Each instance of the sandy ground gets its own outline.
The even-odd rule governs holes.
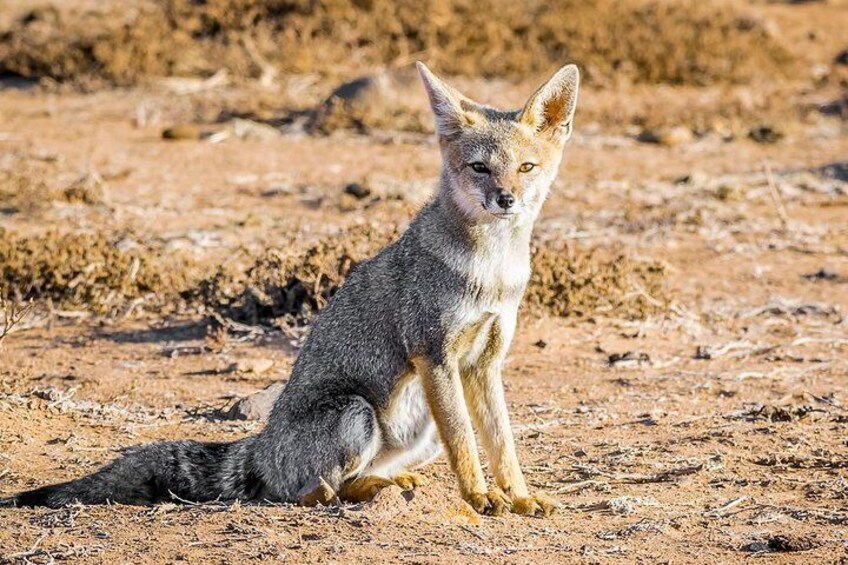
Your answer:
[[[798,126],[776,145],[722,141],[716,134],[664,148],[578,126],[537,234],[666,262],[671,305],[664,314],[632,322],[602,315],[580,320],[523,315],[506,370],[507,395],[528,482],[558,498],[563,510],[550,519],[476,517],[460,500],[444,460],[424,470],[432,483],[408,497],[387,490],[372,504],[313,509],[279,506],[165,504],[151,508],[112,506],[0,510],[0,562],[149,563],[197,562],[238,563],[267,560],[295,563],[570,563],[737,563],[757,556],[776,563],[834,563],[848,560],[848,321],[848,138],[837,118]],[[297,247],[357,222],[403,225],[428,194],[439,167],[437,146],[427,136],[306,136],[292,133],[264,140],[163,141],[162,127],[195,118],[208,98],[183,96],[152,87],[84,94],[7,90],[0,92],[0,163],[58,188],[93,173],[105,179],[104,201],[92,205],[55,202],[36,213],[0,214],[0,226],[31,235],[51,228],[126,233],[211,266],[269,245]],[[255,431],[261,423],[222,421],[215,413],[233,400],[288,376],[297,346],[277,332],[212,348],[197,316],[160,317],[142,312],[106,320],[63,310],[6,339],[0,357],[0,495],[91,472],[127,445],[170,438],[230,439]],[[402,191],[405,197],[364,206],[339,197],[350,181]],[[234,362],[271,359],[273,368],[260,374],[230,370]]]

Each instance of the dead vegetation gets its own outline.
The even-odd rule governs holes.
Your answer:
[[[200,283],[197,289],[188,294],[190,300],[196,300],[212,311],[240,324],[274,326],[304,325],[331,299],[352,269],[397,237],[396,230],[362,226],[320,241],[302,253],[293,253],[278,249],[270,249],[261,254],[243,274],[227,267]],[[606,260],[599,251],[585,251],[550,243],[542,243],[533,254],[533,274],[526,293],[526,304],[534,311],[565,317],[607,316],[641,319],[663,311],[668,304],[663,284],[664,270],[660,264],[630,259],[622,254]]]
[[[533,269],[525,300],[528,307],[557,316],[585,317],[595,315],[603,315],[641,319],[664,310],[667,306],[667,298],[663,285],[665,270],[660,263],[635,260],[625,255],[618,255],[611,258],[605,258],[602,251],[596,250],[585,251],[551,241],[537,246],[533,258]]]
[[[96,205],[105,203],[105,183],[102,177],[96,173],[81,176],[76,180],[63,188],[59,189],[50,186],[45,182],[43,173],[20,168],[12,170],[0,171],[0,214],[32,214],[42,211],[53,202],[73,204]]]
[[[3,322],[0,328],[0,348],[2,348],[4,342],[14,329],[22,323],[32,310],[32,302],[23,302],[16,297],[7,295],[0,286],[0,314],[2,315]]]
[[[59,81],[98,79],[115,84],[131,84],[150,76],[209,76],[224,67],[237,76],[272,79],[277,72],[335,72],[355,66],[400,65],[422,57],[444,72],[468,75],[520,77],[547,72],[562,61],[580,61],[590,81],[603,84],[612,80],[677,84],[739,83],[787,72],[791,58],[776,32],[732,4],[676,0],[669,2],[646,0],[580,2],[573,0],[558,3],[454,0],[345,2],[340,0],[309,1],[209,0],[151,0],[130,4],[112,3],[98,10],[83,11],[37,8],[23,13],[0,38],[2,70],[33,78],[47,77]]]
[[[256,255],[246,268],[230,263],[197,282],[201,266],[182,257],[161,255],[156,249],[139,243],[129,236],[110,237],[102,233],[61,233],[54,230],[37,236],[23,237],[0,231],[0,284],[22,299],[39,301],[58,308],[71,308],[102,315],[126,314],[126,309],[136,306],[162,313],[194,308],[241,325],[283,328],[304,326],[326,305],[353,269],[399,236],[396,227],[361,225],[323,239],[305,248],[270,248]],[[600,250],[585,251],[548,242],[540,244],[533,255],[533,273],[526,295],[526,305],[534,312],[566,317],[606,316],[639,319],[664,311],[668,303],[663,285],[664,269],[657,263],[635,260],[621,254],[607,259]]]
[[[10,214],[22,212],[34,212],[53,198],[53,192],[44,181],[18,170],[12,171],[0,171],[0,211],[4,214]]]
[[[337,236],[325,239],[308,248],[302,254],[280,249],[270,249],[260,254],[245,272],[224,268],[199,284],[196,290],[189,293],[190,300],[198,300],[210,310],[242,324],[279,326],[305,324],[329,301],[344,281],[351,269],[391,241],[396,234],[393,230],[375,228],[370,226],[359,226]]]
[[[61,308],[80,308],[102,314],[115,314],[132,304],[148,303],[161,306],[167,310],[176,307],[172,301],[189,283],[191,272],[184,263],[177,260],[172,264],[164,260],[153,250],[134,245],[130,238],[110,238],[100,233],[63,233],[51,231],[37,236],[23,237],[7,232],[0,232],[0,285],[21,299],[42,301]]]

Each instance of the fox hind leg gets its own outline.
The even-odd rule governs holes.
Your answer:
[[[270,455],[260,459],[262,467],[260,471],[274,499],[301,503],[307,505],[328,504],[341,497],[343,485],[360,476],[381,449],[382,438],[373,407],[363,397],[352,395],[341,397],[334,397],[332,401],[304,409],[287,411],[286,417],[271,421],[261,437],[262,447]]]

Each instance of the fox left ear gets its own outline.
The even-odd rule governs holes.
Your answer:
[[[481,118],[480,106],[450,86],[435,75],[423,63],[418,62],[417,67],[428,95],[432,109],[436,119],[436,130],[438,135],[443,138],[449,138],[459,133],[465,128],[471,126]]]
[[[532,127],[537,133],[549,135],[558,141],[563,142],[571,136],[572,122],[576,106],[579,86],[579,72],[576,65],[571,64],[562,68],[531,96],[521,113],[520,121]]]

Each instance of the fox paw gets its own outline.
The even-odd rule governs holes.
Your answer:
[[[405,491],[413,490],[418,487],[423,486],[429,483],[429,481],[425,476],[418,473],[410,472],[402,472],[392,478],[395,484]]]
[[[504,492],[496,488],[485,493],[479,492],[468,493],[463,497],[466,501],[477,513],[492,516],[500,516],[506,513],[511,506],[511,501]]]
[[[511,512],[521,515],[532,516],[549,516],[555,512],[559,507],[559,503],[547,494],[541,493],[537,493],[526,497],[513,497],[512,503]]]
[[[391,480],[376,476],[362,476],[347,482],[340,487],[338,495],[340,499],[349,502],[357,503],[362,502],[368,502],[372,500],[380,490],[390,486],[394,486],[395,482]]]
[[[314,488],[300,497],[299,503],[304,506],[314,506],[319,505],[326,506],[331,504],[336,498],[336,493],[332,487],[320,476],[314,485]]]

